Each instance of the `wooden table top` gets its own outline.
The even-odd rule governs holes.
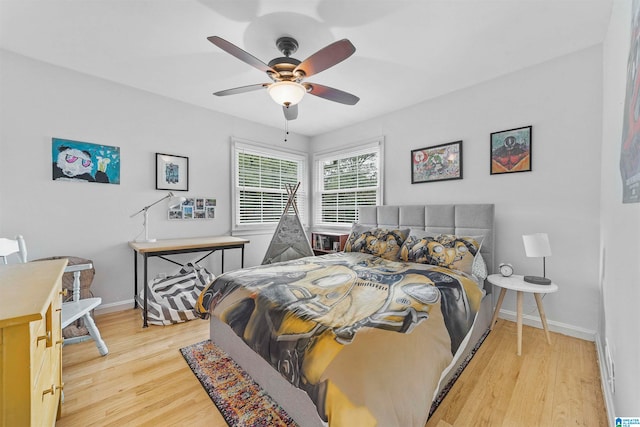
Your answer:
[[[140,253],[147,253],[174,250],[193,249],[213,247],[221,247],[233,245],[241,246],[250,242],[249,240],[232,236],[210,236],[208,237],[203,237],[183,238],[158,240],[154,242],[129,242],[129,246],[136,251]]]

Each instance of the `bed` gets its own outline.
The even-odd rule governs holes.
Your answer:
[[[301,426],[425,426],[433,402],[454,376],[458,368],[485,336],[492,316],[491,286],[484,279],[494,265],[494,204],[441,204],[437,205],[380,206],[359,208],[359,223],[354,225],[344,252],[243,269],[221,275],[200,297],[201,309],[210,314],[210,338],[251,375],[287,412]],[[442,263],[442,246],[448,254],[456,252],[456,264]]]

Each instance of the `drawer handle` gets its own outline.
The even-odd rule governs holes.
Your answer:
[[[47,331],[46,335],[40,336],[37,337],[37,341],[38,343],[43,340],[50,341],[51,337],[51,331]]]
[[[59,390],[63,390],[64,386],[64,383],[63,383],[59,386],[57,386],[52,384],[50,388],[49,389],[45,389],[42,393],[43,399],[45,395],[50,394],[54,394]]]
[[[52,384],[50,388],[43,391],[42,393],[43,397],[48,394],[54,394],[56,390],[56,387]]]

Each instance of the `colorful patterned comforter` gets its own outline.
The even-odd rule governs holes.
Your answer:
[[[363,253],[337,253],[239,270],[221,275],[199,297],[198,310],[203,318],[211,312],[231,327],[235,333],[294,385],[306,391],[317,407],[319,416],[331,426],[424,426],[443,371],[450,365],[457,350],[471,329],[484,292],[472,277],[454,270],[422,264],[394,262]]]

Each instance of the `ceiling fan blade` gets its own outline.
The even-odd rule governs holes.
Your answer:
[[[344,104],[351,105],[355,105],[360,99],[360,98],[352,94],[333,88],[326,86],[313,83],[302,83],[308,89],[308,93],[325,99]]]
[[[244,62],[264,72],[274,73],[277,74],[275,70],[249,53],[224,39],[217,36],[212,36],[207,38],[212,43],[223,50]]]
[[[298,114],[298,105],[296,104],[297,105],[292,105],[288,107],[284,106],[282,107],[286,120],[294,120],[297,118]]]
[[[342,39],[331,44],[321,49],[306,59],[296,67],[294,71],[303,71],[306,77],[308,77],[321,72],[333,66],[346,59],[354,53],[356,49],[352,43],[346,39]]]
[[[220,91],[214,93],[214,95],[219,96],[224,96],[231,95],[248,92],[265,88],[269,86],[269,83],[265,83],[261,84],[256,84],[239,87],[234,88]]]

